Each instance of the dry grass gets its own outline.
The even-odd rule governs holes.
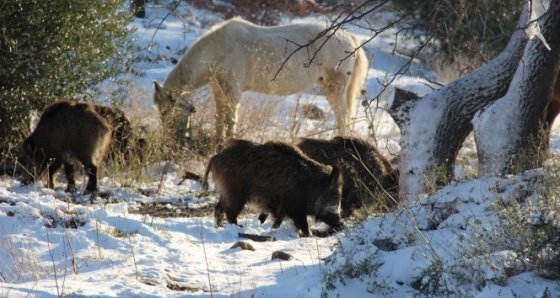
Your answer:
[[[456,80],[468,74],[477,69],[485,63],[479,56],[473,57],[465,55],[456,55],[453,62],[445,61],[436,55],[424,55],[424,62],[428,68],[434,71],[437,75],[436,81],[442,84],[446,84]]]

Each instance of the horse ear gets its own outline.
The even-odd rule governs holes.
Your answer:
[[[166,96],[163,86],[158,83],[155,80],[153,81],[155,90],[154,97],[154,103],[159,107],[165,106],[167,105],[170,98],[167,94]]]
[[[154,84],[156,94],[157,93],[162,93],[163,89],[163,88],[158,82],[154,80],[153,82]]]

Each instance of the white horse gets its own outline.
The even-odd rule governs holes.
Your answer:
[[[368,65],[368,61],[358,38],[342,29],[326,32],[326,25],[318,22],[294,24],[283,26],[264,27],[256,25],[240,18],[233,18],[215,26],[212,30],[203,35],[193,44],[166,78],[162,86],[154,81],[155,89],[154,101],[165,123],[166,111],[176,108],[177,97],[188,94],[209,83],[216,103],[216,136],[220,139],[234,136],[240,99],[243,91],[252,91],[267,94],[283,96],[301,92],[317,84],[326,96],[336,118],[336,128],[339,134],[348,133],[351,117],[355,112],[357,96],[366,80]],[[178,131],[185,128],[176,123],[174,128]]]

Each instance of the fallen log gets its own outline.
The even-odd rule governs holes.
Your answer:
[[[246,238],[251,240],[259,242],[276,241],[276,239],[272,236],[266,236],[251,234],[242,233],[238,233],[238,237],[242,238]]]

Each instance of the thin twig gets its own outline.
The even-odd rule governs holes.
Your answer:
[[[51,245],[49,230],[49,229],[48,225],[45,225],[47,241],[47,244],[53,268],[55,281],[56,288],[58,297],[62,297],[62,294],[59,287],[58,280],[57,270],[54,258],[54,253],[52,248]]]
[[[102,250],[101,250],[99,234],[99,226],[97,216],[95,217],[96,233],[96,237],[98,253],[100,259],[103,259]]]
[[[213,293],[211,280],[210,273],[209,265],[207,255],[205,248],[205,245],[203,233],[203,226],[201,221],[199,231],[201,239],[202,246],[206,264],[207,270],[207,275],[209,287],[209,289],[211,297],[213,297]]]

